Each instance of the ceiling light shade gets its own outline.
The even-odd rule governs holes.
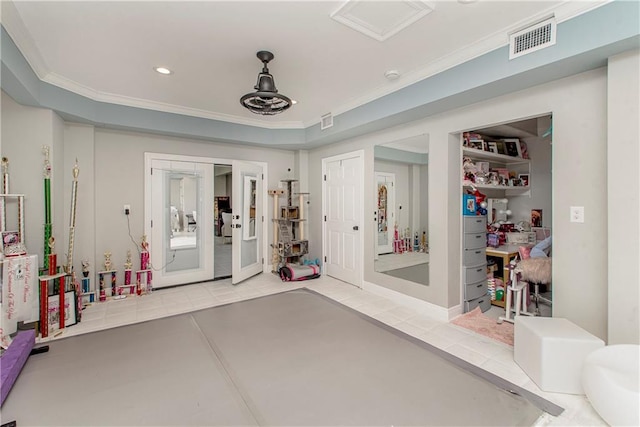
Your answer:
[[[254,88],[256,92],[247,94],[241,97],[240,102],[243,106],[255,114],[266,115],[273,115],[278,114],[291,107],[292,101],[287,97],[278,93],[274,80],[267,67],[268,62],[272,60],[275,56],[270,52],[264,51],[260,51],[256,53],[259,60],[263,62],[263,67],[258,76],[257,82]]]

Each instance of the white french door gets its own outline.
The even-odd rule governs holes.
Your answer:
[[[325,258],[325,270],[327,274],[338,279],[361,287],[363,238],[360,226],[363,222],[364,211],[361,205],[363,189],[363,152],[359,152],[323,159],[323,173],[324,177],[323,194],[323,207],[324,227],[323,250]]]
[[[149,238],[151,267],[153,272],[153,286],[158,288],[213,279],[213,189],[214,177],[212,163],[193,161],[188,157],[147,154],[145,156],[146,167],[145,178],[146,205],[145,212],[145,232]]]
[[[232,210],[232,283],[236,284],[263,271],[263,198],[264,194],[263,183],[263,170],[262,166],[252,163],[234,160],[232,164],[232,199],[233,203]]]

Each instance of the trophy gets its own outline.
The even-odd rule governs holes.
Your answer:
[[[132,269],[132,257],[131,250],[127,250],[127,255],[126,260],[124,265],[125,269],[124,273],[125,275],[124,280],[124,284],[125,286],[129,286],[129,293],[133,295],[135,291],[135,287],[131,285]]]
[[[104,270],[107,271],[111,271],[112,264],[111,257],[112,256],[111,252],[108,251],[104,253],[105,260],[104,263]]]
[[[89,268],[90,264],[88,260],[81,260],[82,268],[82,272],[83,278],[81,279],[82,287],[82,296],[84,297],[89,296],[89,303],[94,303],[95,293],[91,291],[89,273]]]
[[[149,244],[146,239],[146,235],[143,234],[141,244],[142,251],[141,249],[140,257],[141,269],[136,272],[137,292],[138,296],[144,293],[149,293],[153,290],[152,285],[152,272],[149,264]]]
[[[83,277],[88,277],[89,273],[89,268],[90,264],[88,260],[83,260],[81,261],[82,267],[82,271]]]
[[[47,257],[48,261],[48,275],[55,275],[57,271],[57,257],[54,252],[55,242],[55,238],[52,236],[50,236],[47,243],[47,246],[49,249]]]
[[[49,158],[50,152],[50,147],[46,145],[42,147],[42,151],[45,157],[43,169],[44,189],[45,216],[44,233],[44,269],[48,270],[50,275],[52,275],[50,265],[51,258],[50,256],[53,248],[50,244],[52,235],[51,196],[51,174],[52,170]]]

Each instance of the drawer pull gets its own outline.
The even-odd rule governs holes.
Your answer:
[[[476,251],[475,254],[479,254],[482,252],[480,251]]]
[[[481,272],[482,270],[482,268],[480,268],[475,271],[477,272]]]
[[[481,283],[479,284],[475,287],[480,288],[484,286],[482,283]]]
[[[481,304],[485,301],[483,300],[479,300],[478,303],[479,306]]]
[[[481,235],[477,235],[476,238],[481,238],[482,236]]]

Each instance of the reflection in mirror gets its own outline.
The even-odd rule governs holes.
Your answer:
[[[168,211],[170,218],[168,222],[171,228],[170,233],[170,250],[188,249],[197,247],[198,207],[198,175],[195,173],[171,172],[168,174],[169,184]]]
[[[374,147],[375,162],[374,166],[376,185],[377,216],[375,261],[374,266],[375,271],[423,285],[428,285],[429,271],[429,256],[427,227],[428,221],[428,142],[425,134],[408,139]]]
[[[395,216],[395,175],[391,173],[376,172],[377,190],[377,221],[378,227],[377,231],[378,249],[377,254],[387,254],[393,252],[393,236]]]
[[[244,195],[243,213],[244,217],[242,222],[245,226],[243,233],[243,240],[251,240],[256,238],[256,187],[257,181],[255,177],[249,176],[244,176],[244,187],[243,191]]]

